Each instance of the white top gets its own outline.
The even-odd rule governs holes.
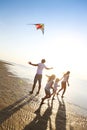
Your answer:
[[[52,84],[54,83],[53,80],[49,80],[51,81],[48,81],[45,87],[46,90],[50,91]]]
[[[57,90],[57,87],[59,87],[58,83],[56,81],[54,84],[54,90]]]
[[[38,66],[37,70],[37,74],[42,74],[43,69],[46,68],[45,64],[41,63],[39,63]]]
[[[65,75],[63,78],[62,82],[68,82],[69,75]]]

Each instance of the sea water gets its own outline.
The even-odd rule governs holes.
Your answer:
[[[87,115],[87,80],[75,79],[77,78],[73,79],[75,78],[71,76],[69,80],[70,85],[68,88],[68,85],[65,93],[64,98],[64,99],[68,101],[70,103],[83,109],[83,111],[84,109]],[[8,67],[9,71],[10,71],[14,74],[19,77],[24,78],[28,80],[29,80],[29,82],[33,83],[33,79],[36,72],[36,68],[38,67],[30,66],[29,67],[27,66],[21,65],[13,63],[11,64],[13,65],[8,65]],[[42,80],[43,82],[42,81],[43,87],[46,83],[46,79]],[[62,93],[63,92],[60,92],[60,96]],[[57,88],[59,89],[62,87]],[[61,87],[61,82],[60,85]]]
[[[35,68],[31,67],[29,67],[22,65],[14,63],[11,63],[11,65],[8,65],[8,70],[14,74],[15,76],[29,80],[29,82],[32,82],[35,71]]]
[[[86,109],[86,115],[87,113],[87,81],[85,80],[71,78],[70,81],[70,86],[68,87],[67,88],[65,95],[66,99],[70,102],[76,106],[83,108],[85,111]]]

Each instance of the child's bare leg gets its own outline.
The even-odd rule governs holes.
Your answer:
[[[54,99],[56,93],[54,93],[52,99]]]
[[[47,94],[44,98],[43,96],[41,103],[45,102],[43,101],[47,98]]]
[[[44,101],[44,100],[51,97],[50,95],[47,95],[43,98],[42,97],[41,105]]]

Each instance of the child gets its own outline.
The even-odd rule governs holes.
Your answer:
[[[53,94],[52,92],[53,98],[51,99],[54,99],[56,93],[59,86],[58,84],[60,80],[59,78],[56,78],[54,85],[54,89]]]
[[[51,97],[51,93],[50,90],[55,88],[52,87],[54,83],[55,75],[50,75],[52,76],[46,76],[48,77],[48,81],[45,87],[45,95],[42,99],[41,104],[43,104],[43,101],[46,99]]]
[[[57,94],[59,94],[60,91],[63,90],[62,97],[63,99],[63,96],[66,90],[66,82],[69,87],[69,80],[68,82],[69,79],[70,71],[68,71],[63,75],[61,85],[61,90],[60,88]]]

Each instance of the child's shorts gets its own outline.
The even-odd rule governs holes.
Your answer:
[[[51,94],[49,90],[45,89],[46,96],[47,95],[49,95],[50,97]]]

